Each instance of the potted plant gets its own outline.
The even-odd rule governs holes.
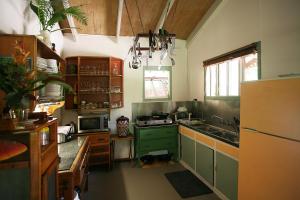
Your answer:
[[[59,22],[64,20],[68,17],[66,16],[71,16],[73,17],[79,22],[85,25],[87,25],[87,18],[84,12],[81,11],[80,6],[73,6],[66,8],[59,8],[59,4],[62,4],[61,0],[35,0],[36,3],[30,2],[30,6],[33,11],[37,16],[40,22],[41,28],[41,34],[43,38],[43,40],[49,47],[51,44],[50,37],[50,33],[59,30],[63,30],[61,29],[57,29],[53,30],[54,25]],[[77,28],[75,27],[70,27],[73,28]]]
[[[2,112],[2,118],[12,118],[10,110],[15,112],[21,110],[28,109],[33,102],[36,101],[36,97],[34,96],[34,92],[43,88],[49,83],[53,83],[61,85],[66,91],[72,91],[72,87],[66,84],[59,74],[49,74],[44,72],[40,72],[35,70],[28,70],[27,62],[29,53],[25,51],[22,47],[23,46],[20,42],[16,42],[15,49],[13,56],[13,60],[0,60],[0,88],[5,94],[4,100],[5,102],[4,108]]]

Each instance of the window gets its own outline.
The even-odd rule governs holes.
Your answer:
[[[171,98],[171,67],[166,66],[160,67],[158,67],[154,66],[150,67],[149,66],[144,68],[144,100],[170,100]]]
[[[228,53],[206,61],[204,61],[205,73],[205,93],[206,97],[230,97],[239,96],[240,92],[240,81],[249,81],[258,80],[260,72],[259,71],[259,51],[260,43],[258,42]]]

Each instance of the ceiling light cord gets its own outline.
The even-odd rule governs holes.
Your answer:
[[[124,0],[125,6],[129,21],[133,35],[134,36],[135,35],[133,27],[129,13],[126,0]]]
[[[137,1],[138,0],[135,0],[136,5],[138,12],[140,21],[142,28],[144,34],[145,32],[145,31],[143,23],[141,16],[139,7]]]

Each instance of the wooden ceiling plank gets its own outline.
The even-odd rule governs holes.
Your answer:
[[[172,8],[173,4],[174,4],[175,0],[168,0],[168,2],[167,2],[163,11],[158,22],[156,26],[155,31],[157,33],[160,31],[158,30],[162,28],[166,18],[167,18],[167,17],[169,13]]]
[[[87,14],[88,20],[88,25],[86,26],[80,24],[76,21],[75,20],[75,25],[80,28],[79,32],[83,34],[108,35],[115,36],[116,34],[117,15],[118,11],[118,0],[69,0],[71,5],[83,5],[82,10]]]
[[[176,0],[176,5],[172,7],[170,13],[165,21],[164,26],[165,30],[166,29],[170,32],[172,32],[176,33],[176,38],[182,39],[186,39],[189,35],[194,29],[214,2],[216,0],[188,0],[190,1],[182,0]]]
[[[157,23],[166,4],[167,0],[150,0],[152,1],[146,0],[124,0],[126,1],[129,13],[125,12],[125,7],[123,13],[122,20],[122,24],[121,31],[120,35],[125,36],[132,36],[136,34],[138,33],[147,32],[150,30],[154,30]],[[132,32],[131,27],[129,21],[129,16],[131,20],[134,32],[134,34]],[[139,14],[138,9],[140,12],[140,17]],[[143,23],[143,28],[142,26]]]
[[[117,39],[119,38],[120,34],[121,27],[122,15],[124,4],[124,0],[119,0],[118,11],[117,21],[116,34]]]

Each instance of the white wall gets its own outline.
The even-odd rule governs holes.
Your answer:
[[[135,102],[143,102],[143,68],[136,69],[130,69],[128,65],[129,57],[127,57],[128,51],[132,45],[133,39],[132,37],[120,37],[118,41],[114,37],[90,35],[80,35],[77,42],[73,41],[70,35],[64,37],[64,46],[63,55],[64,57],[73,56],[112,56],[124,59],[124,107],[119,109],[112,109],[111,116],[110,127],[115,134],[116,129],[116,119],[122,115],[126,116],[131,119],[132,115],[131,103]],[[172,101],[181,101],[188,100],[187,69],[187,57],[186,42],[182,40],[176,40],[176,54],[175,59],[176,65],[172,69]],[[64,111],[63,123],[67,123],[69,119],[76,120],[75,113],[71,111]],[[125,157],[127,151],[121,146],[116,153],[117,157]],[[159,63],[158,55],[154,55],[153,60],[149,62],[149,66],[157,66]],[[169,59],[167,59],[161,65],[171,65]]]
[[[223,0],[215,11],[199,30],[193,39],[188,42],[188,70],[189,88],[190,99],[195,98],[203,100],[204,96],[204,71],[202,65],[203,61],[246,45],[257,41],[261,41],[262,47],[262,79],[276,78],[279,74],[300,73],[300,58],[299,54],[300,50],[300,1],[296,0],[289,0],[285,1],[277,0]]]
[[[19,34],[38,35],[40,31],[39,22],[37,17],[30,8],[29,4],[30,0],[0,0],[0,33],[11,34]],[[56,49],[59,54],[62,52],[63,44],[63,36],[61,31],[57,31],[51,34],[51,41],[56,44]],[[56,29],[58,26],[56,24]]]

